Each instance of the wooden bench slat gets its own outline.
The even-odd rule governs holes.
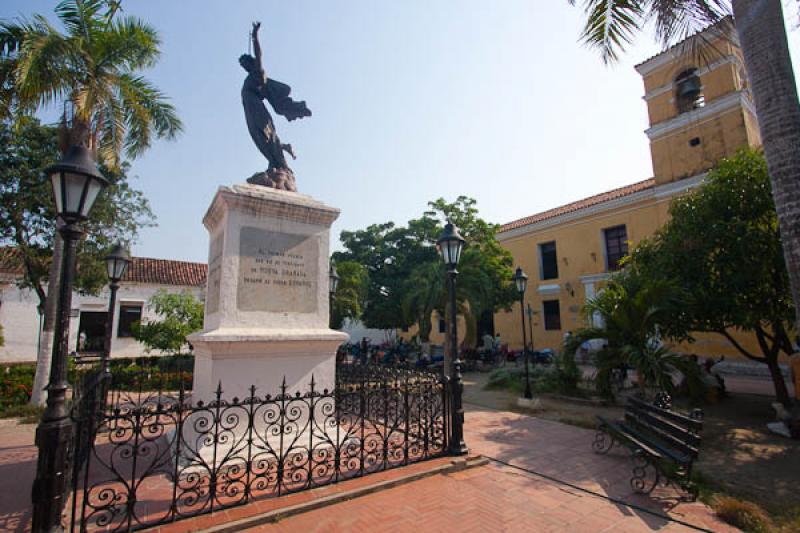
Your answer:
[[[697,450],[668,435],[661,433],[650,424],[642,423],[642,421],[629,413],[625,413],[625,419],[628,425],[633,427],[654,444],[652,446],[657,446],[666,454],[672,456],[677,462],[684,462],[696,458],[697,454]]]
[[[627,401],[639,408],[655,413],[664,418],[673,422],[684,426],[696,433],[701,432],[703,423],[700,421],[680,413],[658,407],[638,398],[632,397]]]
[[[635,446],[653,457],[658,459],[662,458],[662,454],[648,443],[641,440],[634,435],[626,425],[612,422],[607,422],[607,426],[611,428],[616,433],[622,436]]]
[[[636,419],[639,423],[659,434],[659,438],[672,442],[686,453],[696,455],[698,450],[697,447],[700,442],[700,438],[695,434],[688,432],[644,411],[632,409],[627,409],[624,417]]]

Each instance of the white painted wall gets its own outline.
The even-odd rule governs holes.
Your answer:
[[[14,282],[2,282],[0,286],[0,323],[3,327],[5,342],[4,346],[0,346],[0,363],[23,362],[34,362],[36,358],[39,329],[39,318],[36,307],[38,303],[38,299],[33,291],[19,288]],[[119,305],[126,303],[143,303],[143,318],[157,318],[147,305],[148,300],[161,289],[171,293],[189,292],[199,299],[204,299],[204,287],[194,287],[133,283],[123,283],[117,293],[117,300],[112,338],[112,357],[133,357],[147,355],[143,346],[132,338],[117,338],[119,315]],[[76,350],[78,339],[79,315],[81,311],[107,311],[109,294],[107,288],[95,296],[73,293],[72,314],[69,341],[70,350]],[[160,355],[157,351],[148,355]]]
[[[393,342],[395,338],[395,334],[394,330],[386,330],[366,328],[361,321],[352,321],[346,318],[340,331],[350,334],[350,342],[355,343],[360,342],[365,336],[373,344],[381,344],[387,342]]]

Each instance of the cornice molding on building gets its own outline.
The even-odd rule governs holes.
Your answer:
[[[689,178],[683,179],[657,186],[654,191],[654,196],[659,199],[666,197],[672,197],[683,194],[687,191],[696,187],[701,184],[707,175],[707,171]]]
[[[555,226],[599,215],[605,212],[634,204],[649,199],[660,201],[680,194],[699,185],[708,173],[704,172],[695,176],[656,186],[649,189],[611,200],[578,210],[560,215],[538,222],[533,223],[498,234],[496,239],[502,243]]]
[[[559,294],[561,289],[560,284],[542,284],[537,287],[537,293],[540,295],[546,295]]]
[[[635,66],[636,71],[643,77],[648,75],[660,68],[688,54],[687,49],[691,50],[693,46],[689,45],[692,40],[713,38],[718,37],[729,40],[735,47],[740,48],[740,41],[735,27],[729,28],[733,31],[726,31],[727,28],[721,26],[717,23],[699,32]]]
[[[600,273],[592,274],[580,276],[580,280],[584,285],[606,281],[610,279],[613,273],[609,272],[602,272]]]
[[[737,56],[733,55],[728,55],[709,65],[697,69],[695,73],[698,76],[702,76],[720,67],[731,63],[735,63],[742,67],[741,62]],[[678,87],[674,80],[648,92],[642,97],[646,102],[661,95],[675,90]]]
[[[581,209],[552,217],[542,221],[512,229],[497,235],[497,240],[500,242],[508,241],[531,232],[537,231],[568,222],[590,216],[650,198],[652,195],[652,189],[647,189],[629,195],[614,199]]]
[[[654,125],[644,131],[651,142],[690,125],[697,125],[698,122],[706,120],[716,115],[735,109],[737,106],[742,107],[751,108],[745,91],[737,91],[713,101],[702,107],[689,112],[684,113],[666,121]]]

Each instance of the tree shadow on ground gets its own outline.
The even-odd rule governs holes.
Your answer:
[[[596,432],[547,420],[474,406],[468,406],[466,429],[467,443],[473,451],[526,471],[621,502],[618,506],[626,514],[635,515],[651,529],[660,529],[670,523],[669,516],[703,527],[713,515],[703,504],[687,502],[685,493],[673,487],[658,486],[650,496],[637,494],[630,486],[633,464],[630,453],[624,448],[614,448],[608,455],[598,455],[590,449]],[[648,472],[650,481],[654,479],[652,472]],[[564,488],[568,490],[583,492],[573,488]]]

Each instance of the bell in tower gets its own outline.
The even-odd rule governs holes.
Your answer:
[[[679,75],[676,79],[676,83],[677,87],[676,96],[678,107],[681,113],[693,110],[703,106],[703,90],[701,80],[695,73],[695,69],[690,69]]]

